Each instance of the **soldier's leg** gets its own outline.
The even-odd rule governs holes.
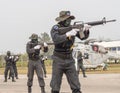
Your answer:
[[[7,82],[7,78],[9,67],[7,65],[5,68],[4,75],[5,79],[4,82]]]
[[[82,74],[83,72],[83,77],[87,77],[85,73],[85,69],[84,66],[81,66]]]
[[[16,64],[14,67],[13,65],[14,73],[17,80],[18,78],[18,74]]]
[[[9,69],[9,75],[8,79],[10,79],[11,75],[11,71]]]
[[[73,62],[71,62],[69,63],[69,66],[65,73],[67,77],[68,82],[68,81],[72,90],[72,93],[82,93],[80,88],[80,82],[79,82],[78,76],[76,71],[75,66]],[[68,60],[68,61],[72,61],[72,60]],[[74,60],[73,61],[74,61]]]
[[[14,77],[14,71],[13,66],[10,66],[10,70],[12,79],[12,82],[15,82]]]
[[[80,70],[80,66],[78,61],[77,68],[77,73],[79,76]]]
[[[38,78],[39,84],[39,85],[41,88],[41,93],[45,93],[45,88],[44,90],[45,84],[43,74],[42,65],[40,61],[36,62],[36,66],[35,64],[36,68],[35,70],[36,72]]]
[[[61,62],[57,62],[60,60],[54,60],[52,66],[52,78],[50,83],[51,89],[52,87],[51,93],[59,93],[61,84],[61,80],[62,80],[63,73],[62,69],[61,64],[58,64]]]
[[[28,89],[28,93],[31,93],[32,91],[31,86],[32,88],[33,82],[34,70],[34,62],[31,61],[31,59],[28,63],[28,75],[27,73],[28,79],[27,83]]]
[[[44,63],[43,66],[44,75],[46,78],[46,68]]]

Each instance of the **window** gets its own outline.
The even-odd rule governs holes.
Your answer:
[[[112,51],[116,51],[116,47],[112,47],[111,50]]]

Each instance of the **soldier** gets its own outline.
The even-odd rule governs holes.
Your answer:
[[[19,59],[19,55],[13,55],[13,60],[12,64],[14,72],[14,74],[16,78],[17,80],[18,78],[18,73],[16,63]],[[9,78],[8,78],[9,80],[11,76],[11,72],[9,72]]]
[[[13,60],[13,56],[11,56],[11,52],[9,51],[7,51],[7,54],[4,59],[5,59],[6,63],[5,71],[4,74],[5,78],[4,82],[7,82],[7,77],[9,69],[10,70],[12,79],[12,82],[15,82],[14,77],[14,72],[12,64]]]
[[[47,52],[48,51],[48,47],[46,43],[42,44],[40,44],[40,42],[38,40],[38,35],[36,34],[32,34],[30,38],[32,40],[28,42],[26,46],[26,50],[28,55],[29,60],[28,65],[28,80],[27,84],[28,88],[28,93],[31,93],[32,91],[31,86],[32,88],[33,82],[34,71],[35,69],[38,78],[39,84],[39,85],[41,88],[41,93],[45,93],[45,87],[44,89],[45,85],[45,84],[43,76],[42,66],[39,54],[40,54],[40,50],[43,49],[44,52]]]
[[[45,64],[45,60],[47,60],[47,57],[45,57],[42,55],[41,54],[41,58],[42,62],[41,60],[43,70],[44,72],[44,77],[46,78],[47,77],[46,74],[46,69]]]
[[[79,75],[80,68],[82,72],[83,73],[83,77],[87,77],[85,73],[85,68],[83,64],[83,57],[81,52],[79,50],[77,60],[78,61],[77,64],[77,72]]]
[[[71,20],[75,19],[75,17],[71,15],[70,16],[70,11],[61,11],[59,15],[60,16],[56,18],[56,22],[57,20],[58,24],[54,25],[51,31],[51,36],[54,43],[55,47],[52,58],[53,59],[52,70],[52,77],[50,85],[52,89],[51,92],[54,93],[59,93],[60,91],[60,87],[62,80],[63,73],[65,74],[70,85],[72,92],[73,93],[82,93],[81,91],[80,84],[77,73],[75,67],[74,62],[75,64],[75,62],[72,56],[72,51],[73,51],[72,47],[74,43],[75,39],[75,37],[77,37],[82,40],[87,39],[89,35],[89,28],[92,27],[88,25],[84,25],[84,28],[79,31],[74,30],[77,28],[80,28],[76,26],[76,27],[73,28],[72,24],[71,26],[70,23],[71,25]],[[61,32],[65,32],[63,31],[67,32],[64,34],[59,33]]]

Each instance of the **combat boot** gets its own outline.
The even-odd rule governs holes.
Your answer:
[[[13,78],[12,81],[12,82],[16,82]]]
[[[88,76],[85,75],[82,77],[86,78]]]
[[[30,86],[28,86],[28,93],[32,93],[32,90]]]
[[[4,82],[7,82],[7,78],[6,76]]]
[[[4,82],[7,82],[7,79],[5,79]]]
[[[19,79],[17,76],[16,79]]]
[[[86,78],[87,77],[84,72],[83,77]]]
[[[14,77],[12,77],[12,82],[16,82],[14,79]]]
[[[45,88],[43,87],[41,87],[41,93],[46,93],[45,90]]]
[[[10,78],[11,77],[7,78],[10,79]]]
[[[85,75],[85,71],[83,71],[83,77],[86,78],[88,76]]]
[[[44,77],[47,78],[46,74],[45,73]]]
[[[51,90],[51,93],[59,93],[59,91],[55,91]]]

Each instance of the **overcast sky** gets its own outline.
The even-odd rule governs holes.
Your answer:
[[[36,34],[40,35],[40,33],[46,32],[50,34],[51,27],[55,24],[56,24],[55,19],[55,18],[59,16],[59,11],[64,10],[70,10],[72,15],[73,15],[77,18],[72,22],[77,21],[85,21],[83,22],[91,21],[100,20],[104,17],[109,20],[110,19],[116,19],[117,21],[113,23],[109,23],[103,26],[99,26],[93,27],[91,29],[90,37],[88,38],[102,38],[114,40],[120,40],[120,0],[0,0],[0,53],[6,52],[8,50],[15,53],[21,53],[26,52],[26,44],[29,40],[29,36],[33,33],[38,33]]]

